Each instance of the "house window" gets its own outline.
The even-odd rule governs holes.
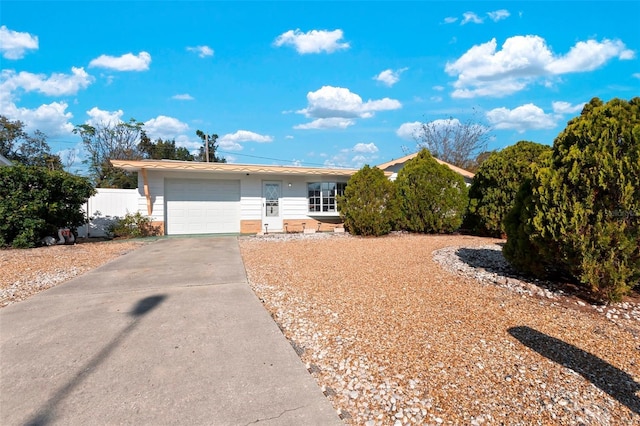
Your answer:
[[[314,182],[312,183],[308,183],[309,212],[321,212],[326,213],[333,212],[337,212],[336,196],[344,194],[346,183],[342,182]]]

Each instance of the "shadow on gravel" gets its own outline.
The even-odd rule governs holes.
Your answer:
[[[79,371],[66,385],[57,390],[53,396],[49,399],[45,405],[38,410],[38,414],[27,422],[26,425],[31,426],[44,426],[53,423],[55,419],[56,410],[59,404],[67,398],[73,390],[85,380],[99,365],[103,363],[120,344],[137,326],[141,318],[156,307],[166,299],[167,295],[156,295],[141,299],[128,314],[134,318],[132,322],[125,328],[107,345],[86,364]]]
[[[632,376],[608,363],[598,357],[575,346],[526,326],[511,327],[507,331],[523,344],[547,358],[576,372],[635,413],[640,415],[640,398],[634,394],[640,390],[640,383],[635,382]]]
[[[504,279],[511,278],[532,283],[541,288],[554,292],[561,292],[567,295],[571,295],[583,300],[591,304],[602,304],[584,289],[565,279],[559,282],[535,279],[524,275],[512,267],[504,257],[501,250],[495,250],[483,248],[460,248],[455,252],[459,259],[471,267],[479,269],[483,269],[490,273],[493,273]],[[498,243],[503,246],[503,243]]]
[[[484,269],[489,272],[494,273],[501,276],[515,278],[522,278],[522,275],[517,273],[517,272],[506,260],[500,250],[495,250],[484,248],[459,248],[456,252],[456,254],[463,262],[472,267],[477,268]]]

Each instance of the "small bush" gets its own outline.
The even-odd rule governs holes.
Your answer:
[[[126,238],[139,238],[159,235],[159,228],[152,225],[151,218],[144,216],[139,212],[134,213],[136,214],[127,213],[124,218],[118,220],[110,226],[108,231],[113,237]]]
[[[506,220],[508,240],[504,250],[505,257],[516,267],[540,276],[567,274],[590,289],[596,297],[605,300],[618,300],[640,283],[640,97],[627,102],[617,98],[605,104],[595,97],[583,110],[580,116],[571,120],[554,142],[553,150],[548,159],[534,169],[529,188],[523,187],[513,211]]]
[[[338,197],[338,208],[347,231],[355,235],[372,236],[378,236],[388,234],[392,229],[397,217],[397,209],[394,196],[395,192],[393,183],[387,178],[382,170],[366,165],[353,175],[348,182],[343,196]]]
[[[87,221],[81,208],[95,191],[88,179],[70,174],[63,171],[52,171],[42,167],[30,167],[19,165],[8,167],[0,167],[0,246],[12,246],[18,248],[35,247],[44,236],[57,236],[57,228],[68,227],[74,229]]]
[[[455,231],[460,227],[468,201],[467,196],[467,188],[463,177],[446,166],[438,163],[424,148],[417,156],[407,162],[398,174],[396,182],[397,194],[401,214],[400,223],[401,228],[411,232],[434,233],[445,233]]]
[[[493,153],[484,161],[475,175],[469,191],[469,203],[467,215],[465,216],[464,227],[479,235],[498,237],[504,236],[506,232],[503,222],[508,213],[512,209],[517,192],[523,181],[531,177],[530,163],[536,162],[542,153],[551,151],[551,147],[544,145],[526,141],[520,141],[514,145]]]

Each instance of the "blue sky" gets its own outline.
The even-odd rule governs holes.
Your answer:
[[[175,139],[178,145],[198,149],[196,130],[219,134],[219,150],[231,163],[345,167],[379,164],[415,151],[415,124],[445,119],[480,122],[491,128],[490,149],[500,149],[524,139],[549,144],[591,97],[629,99],[640,94],[640,2],[591,1],[427,2],[214,2],[160,1],[111,2],[3,1],[0,7],[0,114],[44,132],[53,151],[65,156],[72,149],[82,158],[80,139],[70,131],[78,124],[135,119],[142,122],[151,138]]]

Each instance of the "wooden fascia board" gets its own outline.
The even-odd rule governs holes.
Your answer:
[[[116,167],[131,171],[151,170],[155,171],[178,172],[210,172],[236,174],[259,174],[280,175],[303,176],[342,176],[349,177],[358,171],[354,169],[335,169],[270,166],[216,163],[182,162],[162,161],[112,160],[112,164]]]

